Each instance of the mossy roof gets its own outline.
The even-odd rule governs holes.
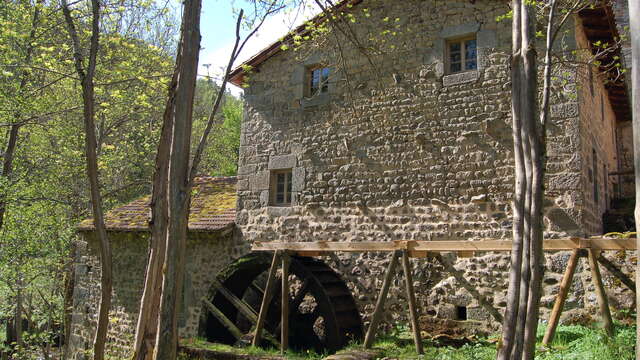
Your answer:
[[[232,226],[235,220],[236,192],[236,177],[198,177],[193,188],[189,221],[189,230],[199,232],[215,231]],[[111,210],[105,216],[105,224],[108,231],[150,231],[149,225],[150,211],[149,205],[151,196],[148,195]],[[94,231],[93,219],[86,219],[77,226],[79,231]]]

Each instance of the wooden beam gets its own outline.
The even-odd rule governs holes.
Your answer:
[[[578,264],[580,256],[580,249],[574,249],[570,257],[557,294],[552,312],[551,312],[548,324],[543,340],[543,345],[548,346],[553,340],[566,299],[571,286],[577,264]]]
[[[421,355],[424,354],[418,319],[419,317],[415,294],[413,285],[412,270],[407,251],[403,249],[402,254],[402,262],[405,279],[405,284],[407,297],[409,305],[410,317],[413,333],[416,352]]]
[[[258,346],[260,341],[261,333],[263,329],[271,299],[272,299],[279,256],[279,251],[275,251],[273,257],[272,261],[271,266],[268,273],[267,281],[262,299],[260,310],[258,316],[254,337],[252,343],[253,346]]]
[[[384,310],[384,306],[389,289],[395,273],[395,269],[397,264],[399,255],[400,255],[399,251],[394,251],[391,258],[388,268],[383,281],[382,287],[378,296],[375,307],[368,330],[365,337],[364,344],[364,349],[369,349],[372,347],[376,331],[381,319],[382,314]]]
[[[203,296],[202,301],[211,314],[219,320],[225,328],[227,328],[232,335],[238,340],[242,338],[244,335],[235,325],[232,321],[227,318],[222,311],[221,311],[205,298]]]
[[[282,272],[281,303],[281,354],[284,355],[288,348],[289,341],[289,275],[290,257],[289,253],[285,252],[282,255]]]
[[[596,250],[588,249],[588,258],[593,282],[599,306],[601,319],[603,323],[603,327],[606,333],[611,337],[613,336],[613,323],[609,307],[608,300],[602,280],[597,259],[600,253]]]
[[[489,239],[472,241],[466,240],[400,241],[389,242],[377,241],[347,242],[342,241],[314,242],[270,242],[254,243],[251,250],[260,251],[288,250],[295,252],[312,252],[316,253],[327,252],[352,252],[408,250],[412,252],[442,252],[465,251],[512,251],[512,240],[497,240]],[[544,251],[565,251],[579,248],[599,250],[636,250],[635,239],[593,238],[585,239],[571,238],[563,239],[549,239],[543,241]]]

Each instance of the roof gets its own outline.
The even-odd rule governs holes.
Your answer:
[[[245,67],[248,66],[255,68],[271,57],[282,51],[282,45],[291,42],[295,35],[299,35],[304,36],[310,32],[308,25],[309,23],[318,24],[322,22],[325,18],[323,13],[317,15],[310,20],[299,26],[281,39],[273,43],[231,71],[228,77],[230,82],[237,86],[241,86],[243,82],[245,74]],[[358,4],[365,0],[341,0],[328,10],[329,12],[345,10],[352,6],[353,6]]]
[[[598,42],[605,44],[615,44],[620,38],[616,25],[616,21],[615,14],[610,4],[607,2],[598,7],[582,9],[578,14],[582,22],[588,41],[592,44]],[[631,109],[628,91],[625,83],[624,74],[614,74],[606,68],[613,66],[622,59],[621,50],[620,46],[616,46],[611,52],[607,52],[604,57],[598,58],[601,64],[600,69],[603,73],[607,74],[607,81],[605,85],[614,112],[618,121],[631,121]],[[597,47],[592,47],[592,52],[595,56],[598,51]]]
[[[235,221],[236,191],[237,177],[197,177],[192,194],[189,222],[189,230],[196,232],[206,232],[220,230],[233,225]],[[105,224],[108,231],[141,231],[145,232],[150,231],[149,223],[150,213],[150,194],[120,207],[110,210],[105,216]],[[78,226],[79,231],[94,231],[93,219],[88,219],[81,222]]]

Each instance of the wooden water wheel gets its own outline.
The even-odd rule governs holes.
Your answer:
[[[360,340],[363,334],[361,318],[352,295],[348,288],[340,276],[321,260],[305,257],[293,256],[291,260],[289,282],[290,286],[289,307],[289,347],[298,350],[306,350],[310,349],[320,352],[333,352],[343,347],[351,340]],[[264,253],[253,253],[239,259],[222,272],[207,296],[203,300],[203,310],[198,334],[209,341],[230,344],[249,343],[252,338],[265,287],[266,277],[271,261],[270,255]],[[261,346],[276,346],[280,343],[281,289],[277,288],[268,307]],[[276,281],[276,287],[280,287],[281,281]]]

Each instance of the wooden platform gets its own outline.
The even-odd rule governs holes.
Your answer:
[[[387,242],[375,241],[350,242],[338,241],[296,242],[257,242],[253,244],[252,251],[273,251],[277,250],[288,251],[309,256],[318,256],[325,252],[359,252],[378,251],[389,252],[401,250],[407,250],[410,257],[426,257],[429,253],[452,252],[459,252],[465,255],[478,251],[512,251],[512,240],[496,240],[492,239],[475,241],[461,240],[404,241],[391,241]],[[579,249],[590,249],[599,251],[614,250],[636,250],[636,238],[623,239],[613,238],[565,238],[563,239],[548,239],[543,241],[543,247],[545,251],[565,251]]]
[[[456,252],[459,257],[472,257],[477,252],[511,252],[513,244],[511,240],[486,239],[472,241],[466,240],[396,241],[366,241],[356,242],[334,241],[296,242],[255,242],[252,247],[253,251],[274,251],[273,262],[268,276],[266,293],[273,285],[278,258],[282,259],[282,279],[283,299],[288,298],[288,260],[290,255],[309,256],[321,256],[333,252],[364,252],[375,251],[392,253],[391,261],[387,270],[365,338],[364,347],[371,348],[391,282],[395,274],[395,268],[400,258],[402,260],[411,320],[417,354],[423,354],[421,335],[417,323],[419,312],[416,303],[408,257],[423,258],[447,252]],[[587,256],[599,306],[599,311],[605,330],[609,335],[613,334],[613,323],[606,294],[600,272],[598,262],[603,263],[613,275],[620,278],[635,293],[635,282],[600,255],[602,251],[636,250],[636,238],[606,238],[602,237],[582,238],[568,238],[543,240],[543,251],[573,251],[549,320],[549,324],[543,342],[547,346],[553,339],[579,258],[583,256]],[[287,348],[288,328],[288,301],[282,302],[281,350],[283,355]],[[262,323],[258,320],[253,343],[257,344],[261,336]],[[269,297],[264,295],[259,317],[263,317]]]

